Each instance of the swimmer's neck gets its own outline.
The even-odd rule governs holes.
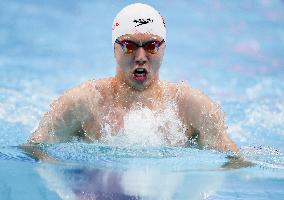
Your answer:
[[[124,107],[131,107],[131,105],[138,104],[149,107],[152,107],[153,103],[156,103],[162,99],[163,91],[163,82],[159,80],[156,80],[151,83],[148,87],[142,90],[137,90],[133,88],[121,80],[116,77],[113,77],[111,81],[111,85],[113,89],[114,93],[114,98],[117,103]]]

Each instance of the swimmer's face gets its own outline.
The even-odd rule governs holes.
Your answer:
[[[155,82],[159,79],[159,69],[162,63],[164,53],[165,45],[161,37],[150,34],[143,34],[139,33],[139,34],[124,35],[118,38],[115,44],[114,48],[114,54],[117,62],[116,77],[123,81],[131,87],[137,90],[141,90],[145,89]],[[139,47],[139,45],[144,45],[144,47]]]

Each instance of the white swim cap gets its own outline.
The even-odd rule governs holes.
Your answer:
[[[165,40],[166,40],[166,30],[165,23],[163,17],[159,13],[159,12],[152,7],[148,5],[140,3],[134,3],[136,4],[131,4],[125,7],[118,13],[113,22],[112,33],[112,44],[114,45],[116,39],[121,36],[127,34],[144,33],[148,33],[153,34],[159,36]]]

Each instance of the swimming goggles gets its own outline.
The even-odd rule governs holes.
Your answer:
[[[145,51],[151,54],[156,54],[158,51],[160,47],[165,41],[164,39],[161,41],[150,41],[140,44],[137,43],[132,41],[127,40],[119,41],[117,38],[115,42],[115,43],[119,44],[123,50],[125,54],[130,54],[134,52],[134,51],[140,47],[143,47]]]

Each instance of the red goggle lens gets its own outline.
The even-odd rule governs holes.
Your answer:
[[[144,48],[144,50],[152,54],[154,54],[158,52],[159,48],[164,41],[163,39],[160,43],[160,41],[150,41],[145,43],[141,45],[138,44],[134,42],[130,41],[118,41],[117,39],[116,43],[120,44],[125,54],[130,54],[134,52],[137,48],[142,47]]]

